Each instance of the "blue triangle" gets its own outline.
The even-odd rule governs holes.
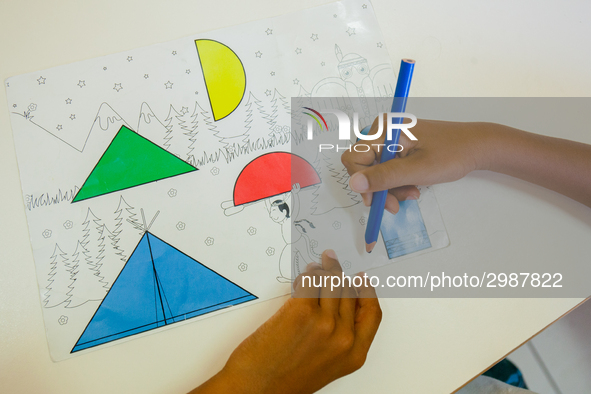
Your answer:
[[[150,233],[146,232],[138,244],[109,291],[98,308],[71,352],[75,352],[147,331],[166,325],[253,300],[257,297]]]

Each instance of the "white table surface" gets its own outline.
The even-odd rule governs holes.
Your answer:
[[[2,183],[0,201],[0,391],[8,393],[185,393],[218,371],[236,345],[279,308],[286,298],[279,298],[56,363],[49,358],[5,94],[0,94],[0,172]],[[591,91],[591,3],[579,1],[515,1],[475,2],[467,0],[437,1],[402,1],[374,0],[374,7],[394,65],[403,57],[415,58],[422,65],[413,82],[413,96],[588,96]],[[580,299],[382,299],[384,319],[363,369],[324,388],[323,393],[450,393],[578,304]],[[177,38],[328,3],[321,0],[286,1],[188,0],[155,1],[122,0],[80,1],[3,0],[0,4],[0,79]],[[434,187],[451,241],[451,247],[418,258],[470,260],[476,258],[491,239],[503,245],[488,259],[583,259],[591,255],[591,210],[552,192],[498,174],[476,173],[460,181]],[[555,130],[554,135],[591,143],[591,133],[571,130]],[[487,224],[490,220],[498,223],[500,214],[508,226],[502,231]],[[479,221],[471,220],[465,209],[478,213]]]

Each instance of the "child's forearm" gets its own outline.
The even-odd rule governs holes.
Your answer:
[[[418,191],[413,185],[430,185],[458,180],[473,170],[489,170],[513,176],[542,186],[558,192],[591,207],[591,145],[538,135],[494,123],[470,122],[450,122],[427,120],[420,120],[412,130],[417,139],[412,141],[404,135],[400,135],[400,143],[404,149],[399,153],[397,159],[374,165],[381,157],[380,149],[344,151],[342,161],[351,176],[350,189],[363,194],[366,206],[371,203],[372,191],[389,190],[385,207],[391,212],[398,211],[398,201],[417,197]],[[378,125],[375,121],[371,132],[377,131]]]
[[[501,125],[489,123],[480,123],[475,126],[483,129],[486,140],[481,153],[483,158],[479,163],[479,169],[485,169],[513,176],[558,192],[586,205],[591,207],[591,145],[584,144],[567,140],[539,135]]]

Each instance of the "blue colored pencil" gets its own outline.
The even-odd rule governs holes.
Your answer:
[[[372,202],[365,235],[366,250],[369,254],[374,248],[378,238],[385,206],[386,198],[388,190],[373,192]],[[402,59],[391,111],[393,113],[401,113],[405,111],[408,95],[410,88],[414,67],[415,61],[408,59]],[[391,139],[386,138],[384,149],[382,151],[380,163],[383,163],[394,158],[396,154],[395,149],[389,150],[390,146],[398,144],[400,133],[400,129],[396,129]],[[397,124],[403,123],[403,118],[394,118],[392,123]]]

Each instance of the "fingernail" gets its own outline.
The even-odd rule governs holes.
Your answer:
[[[338,260],[337,256],[334,250],[330,249],[326,249],[328,250],[325,250],[325,254],[332,259]]]
[[[351,177],[350,182],[350,186],[353,191],[359,192],[363,192],[367,191],[369,187],[369,183],[367,178],[362,174],[360,173],[356,173]]]
[[[398,213],[393,211],[387,207],[385,207],[385,210],[392,214],[392,215],[396,215]]]
[[[363,194],[361,195],[363,202],[363,203],[366,207],[369,206],[367,197],[365,194]]]
[[[419,196],[415,194],[411,194],[406,197],[406,200],[416,200],[420,197]]]

